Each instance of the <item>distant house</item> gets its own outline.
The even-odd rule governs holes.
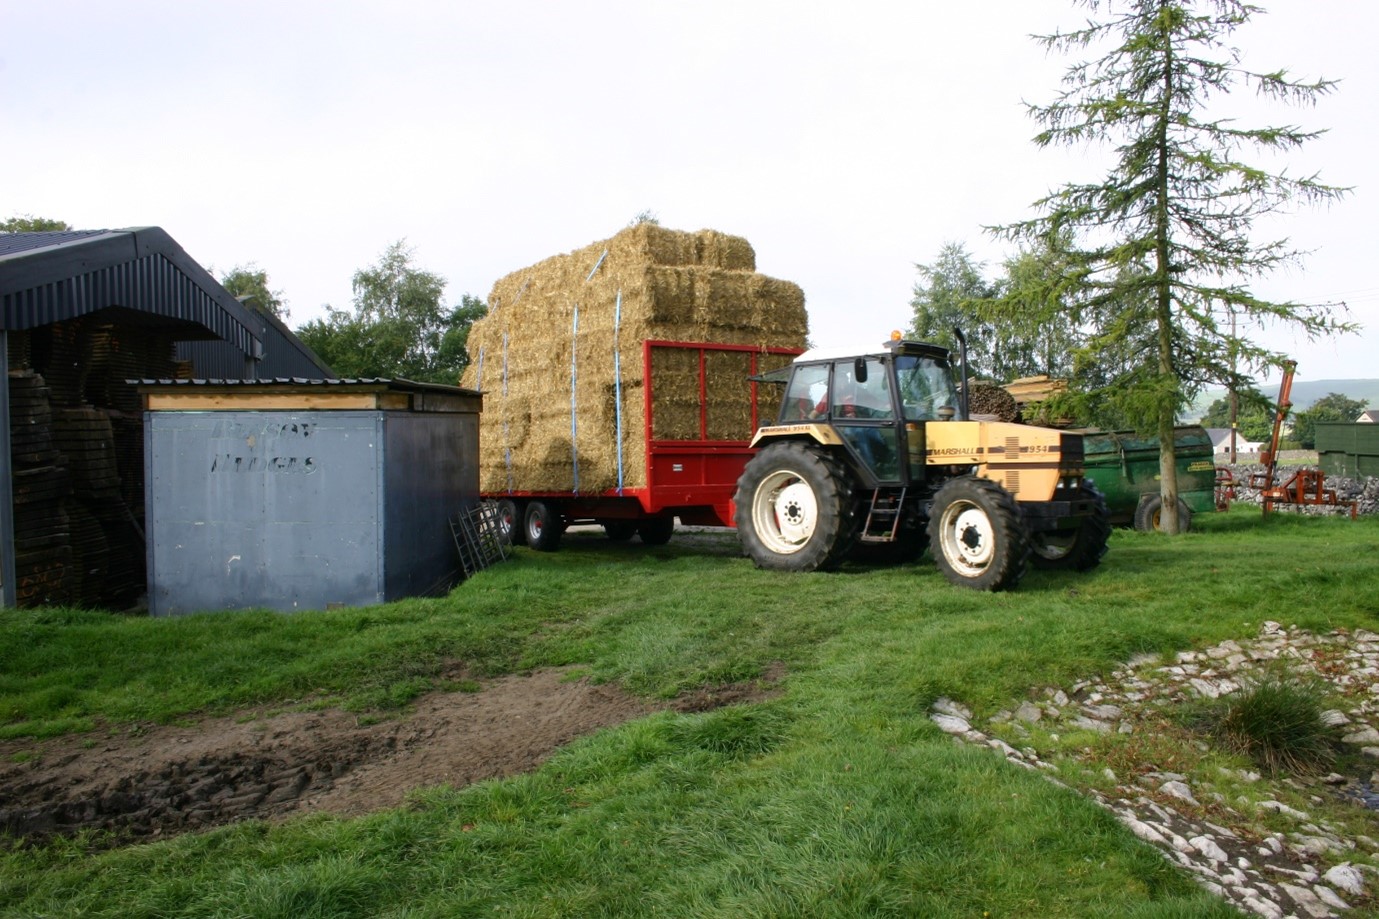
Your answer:
[[[1356,420],[1356,423],[1379,423],[1379,410],[1373,409],[1363,411]]]
[[[1230,450],[1231,428],[1205,428],[1212,441],[1215,454],[1228,454]],[[1236,453],[1258,453],[1266,445],[1262,442],[1247,441],[1237,430],[1235,444]]]

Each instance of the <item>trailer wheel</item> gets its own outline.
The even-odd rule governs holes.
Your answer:
[[[741,511],[737,519],[740,540],[745,551],[758,567],[777,570],[808,571],[835,566],[846,556],[855,542],[857,526],[856,500],[851,482],[843,467],[824,450],[797,440],[768,445],[749,461],[739,480],[734,502]]]
[[[1162,496],[1154,493],[1142,499],[1135,512],[1133,523],[1134,528],[1141,532],[1157,532],[1161,530]],[[1179,526],[1179,532],[1185,533],[1191,530],[1192,512],[1180,497],[1177,502]]]
[[[558,549],[565,527],[564,519],[555,508],[541,501],[533,501],[528,504],[524,517],[523,529],[527,545],[536,551],[552,552]]]
[[[624,542],[630,540],[639,530],[635,521],[620,519],[605,519],[600,522],[608,539],[618,542]]]
[[[1106,552],[1111,530],[1109,511],[1104,498],[1094,484],[1086,482],[1083,487],[1083,497],[1093,501],[1096,509],[1093,515],[1081,519],[1075,530],[1034,533],[1030,536],[1033,564],[1040,569],[1086,571],[1098,566]]]
[[[965,476],[950,481],[940,488],[934,499],[928,529],[932,552],[939,568],[952,584],[992,591],[1014,588],[1026,572],[1030,551],[1029,538],[1016,502],[1009,492],[990,480]]]
[[[500,535],[512,545],[525,544],[525,535],[523,527],[521,514],[515,501],[505,498],[497,501],[497,509]]]
[[[672,537],[674,529],[674,517],[658,517],[641,521],[637,526],[637,531],[643,544],[657,546],[667,544]]]

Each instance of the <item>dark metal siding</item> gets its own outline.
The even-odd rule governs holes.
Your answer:
[[[162,230],[156,228],[71,234],[55,233],[13,234],[35,244],[48,237],[48,245],[22,248],[12,239],[9,253],[0,253],[0,323],[9,330],[23,330],[83,316],[108,307],[120,307],[200,325],[246,354],[253,354],[258,345],[250,313]]]

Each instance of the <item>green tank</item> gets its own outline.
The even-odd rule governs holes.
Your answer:
[[[1114,524],[1146,531],[1157,529],[1160,510],[1160,438],[1138,435],[1132,431],[1107,431],[1083,430],[1086,474],[1104,495]],[[1187,531],[1193,513],[1216,510],[1214,445],[1202,426],[1175,427],[1174,437],[1181,529]]]

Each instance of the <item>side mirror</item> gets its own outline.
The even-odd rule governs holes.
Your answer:
[[[854,360],[854,380],[859,383],[863,383],[867,382],[868,373],[867,368],[867,361],[863,358],[859,357]]]

